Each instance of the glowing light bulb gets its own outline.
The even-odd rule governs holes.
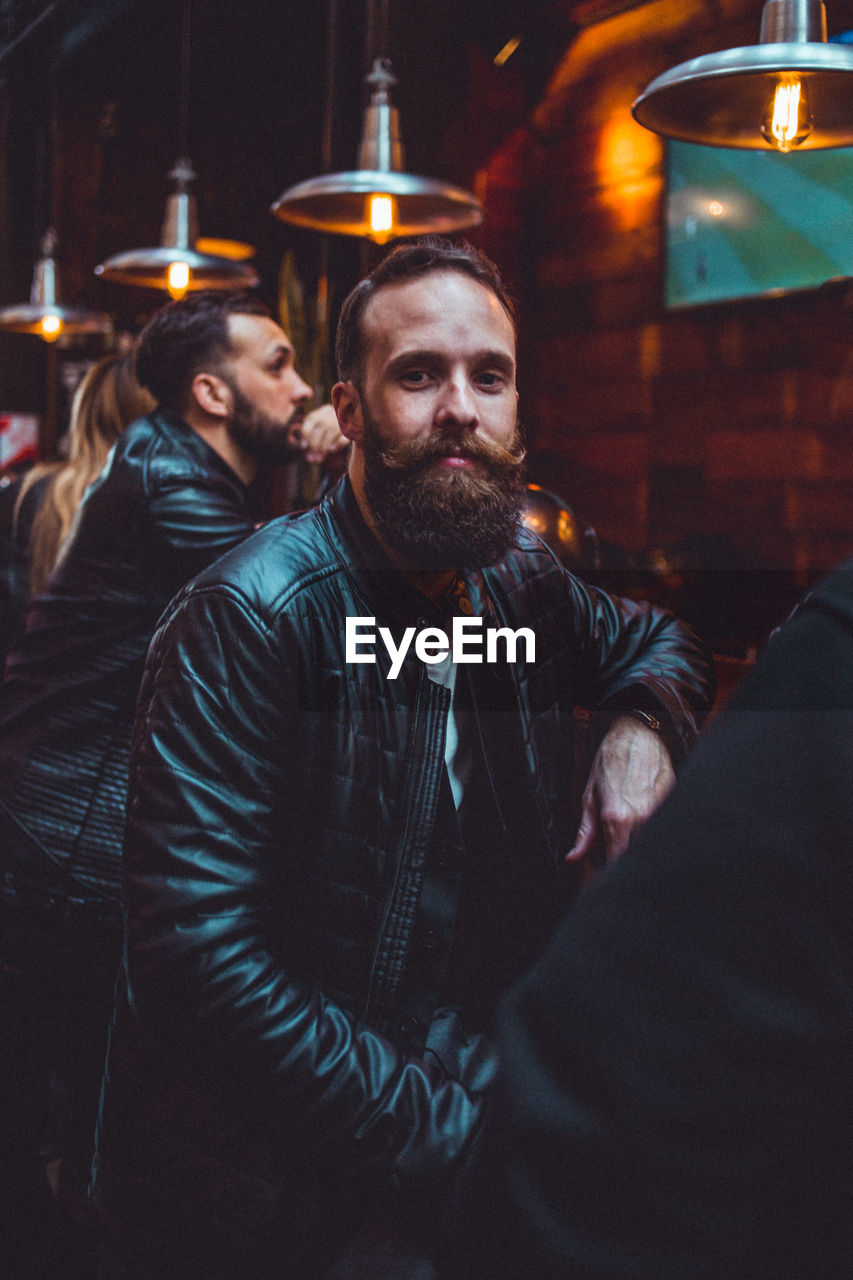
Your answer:
[[[516,50],[521,42],[522,36],[516,35],[509,40],[495,56],[492,61],[496,67],[502,67],[509,59]]]
[[[171,297],[176,300],[180,299],[186,292],[189,284],[190,272],[188,264],[184,262],[176,261],[170,264],[167,273],[167,288]]]
[[[394,224],[394,212],[392,196],[385,194],[371,194],[368,200],[368,218],[371,236],[380,241],[388,238]]]
[[[762,120],[761,128],[766,141],[778,151],[785,153],[798,146],[811,134],[812,119],[805,87],[798,78],[781,80],[777,83]]]
[[[63,328],[63,322],[59,316],[52,314],[45,314],[40,321],[40,332],[45,341],[52,342],[58,338]]]

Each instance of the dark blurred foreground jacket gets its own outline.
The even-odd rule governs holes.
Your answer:
[[[570,876],[562,861],[574,838],[569,801],[574,704],[654,707],[675,743],[689,743],[708,702],[708,663],[702,645],[669,615],[587,590],[526,531],[500,565],[468,578],[461,610],[494,625],[534,628],[536,663],[468,666],[467,694],[479,759],[457,821],[443,759],[449,697],[411,650],[397,679],[387,679],[388,659],[380,645],[376,663],[345,664],[345,618],[373,619],[399,639],[405,626],[451,625],[445,613],[394,571],[362,519],[347,479],[315,511],[269,525],[199,578],[174,603],[152,646],[140,700],[126,839],[127,978],[112,1036],[95,1169],[95,1199],[123,1261],[115,1274],[158,1277],[320,1276],[355,1226],[375,1218],[390,1235],[413,1221],[435,1234],[442,1202],[477,1130],[495,1059],[483,1033],[498,993],[529,963],[558,913]],[[365,1277],[424,1273],[380,1269],[388,1240],[367,1250]]]
[[[500,1036],[506,1065],[479,1185],[462,1230],[452,1277],[570,1280],[848,1280],[853,1273],[853,616],[853,562],[818,586],[771,641],[758,666],[696,749],[673,792],[624,857],[581,896],[540,963],[506,1003]],[[459,1263],[468,1243],[476,1260]]]

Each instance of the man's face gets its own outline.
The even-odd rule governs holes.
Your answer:
[[[506,313],[492,291],[460,272],[443,270],[381,289],[368,304],[363,319],[366,353],[358,400],[356,439],[363,457],[364,495],[384,541],[410,566],[423,570],[478,567],[495,561],[512,541],[519,523],[523,451],[518,434],[514,330]]]
[[[230,388],[233,405],[227,428],[233,439],[248,454],[257,460],[272,463],[285,461],[299,454],[300,429],[312,392],[295,370],[293,348],[279,326],[271,318],[261,315],[235,314],[228,317],[228,330],[232,350],[220,375]]]

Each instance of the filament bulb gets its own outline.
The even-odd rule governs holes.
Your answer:
[[[43,316],[39,323],[40,332],[45,341],[52,342],[56,340],[62,331],[63,325],[61,318],[57,315],[48,313]]]
[[[368,197],[368,218],[371,236],[381,243],[389,237],[394,225],[394,209],[392,197],[386,194],[373,194]]]
[[[173,299],[178,300],[186,293],[189,284],[190,272],[188,264],[180,261],[170,263],[167,274],[167,288],[170,295]]]
[[[782,80],[777,83],[762,120],[762,132],[768,143],[778,151],[785,153],[800,145],[811,133],[812,119],[805,87],[798,78]]]

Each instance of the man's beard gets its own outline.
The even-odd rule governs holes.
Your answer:
[[[298,443],[291,438],[291,433],[303,420],[306,411],[300,406],[286,420],[274,419],[256,407],[240,390],[235,381],[228,383],[232,396],[233,410],[228,425],[229,435],[244,451],[258,462],[271,465],[288,462],[302,455],[302,451]]]
[[[363,443],[365,495],[379,532],[390,549],[410,568],[423,571],[479,568],[495,563],[512,544],[519,528],[523,503],[522,469],[525,453],[519,427],[507,448],[470,433],[461,438],[456,430],[445,435],[437,433],[427,439],[388,444],[378,424],[367,411],[362,398],[364,417]],[[474,461],[474,467],[456,467],[438,464],[435,460],[458,452]]]

